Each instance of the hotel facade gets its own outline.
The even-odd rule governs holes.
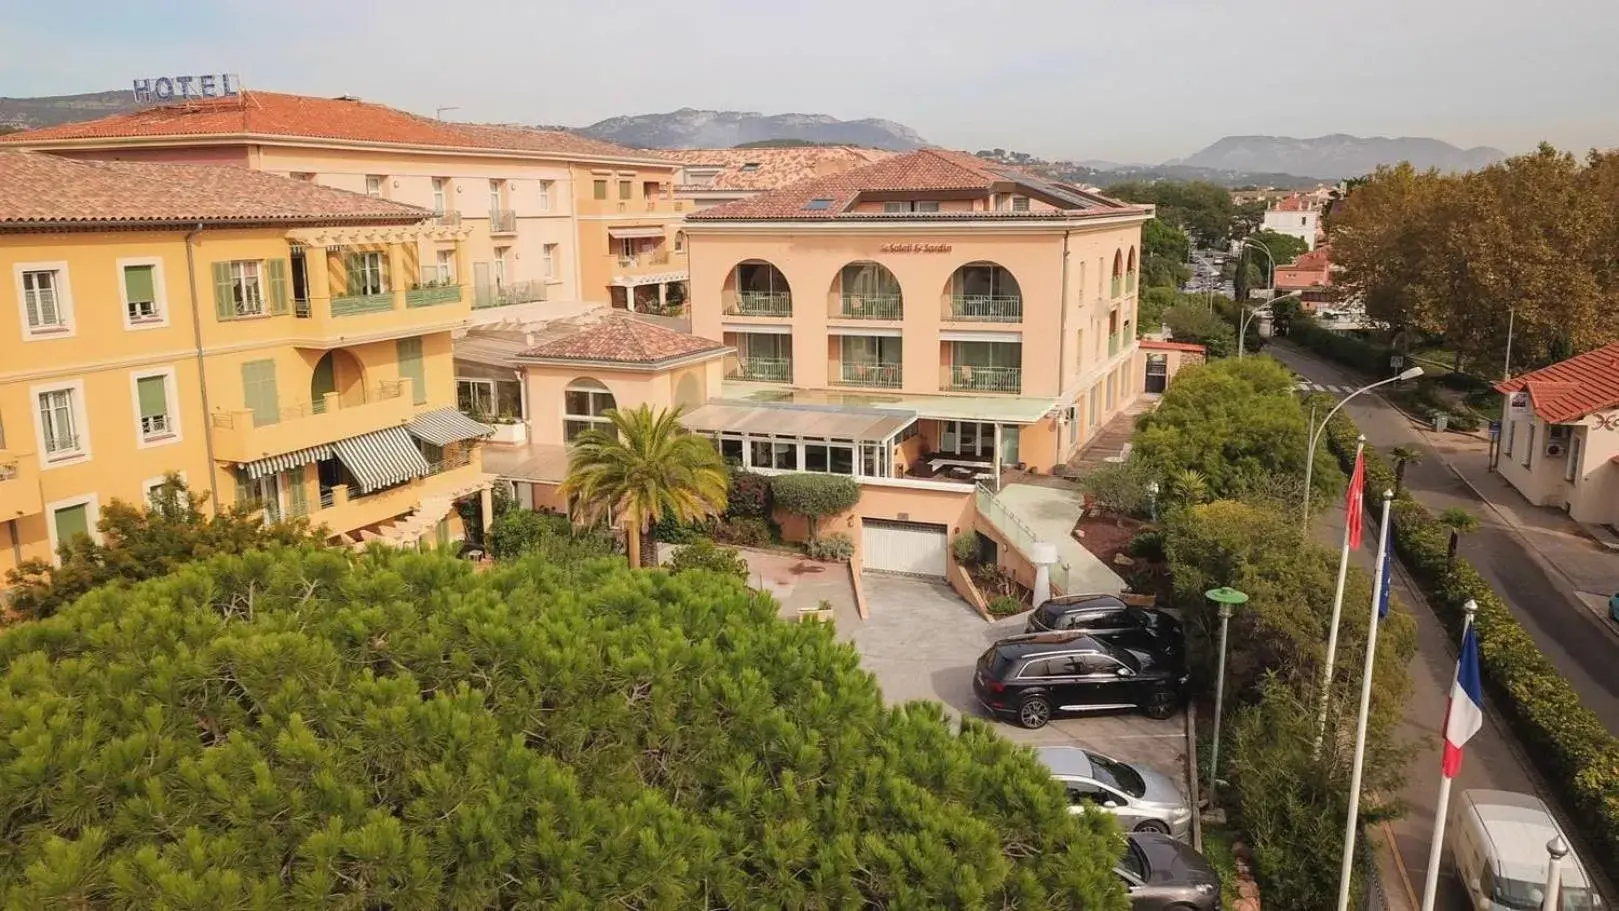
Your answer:
[[[0,308],[10,328],[0,333],[0,574],[26,559],[47,559],[76,534],[96,536],[100,513],[115,499],[139,505],[171,472],[211,499],[211,508],[240,503],[263,511],[268,518],[305,517],[337,543],[451,541],[464,535],[456,502],[486,496],[492,479],[481,470],[481,443],[488,430],[455,410],[451,337],[472,315],[469,289],[454,282],[427,287],[414,282],[423,245],[447,249],[464,269],[466,229],[436,224],[427,210],[242,169],[137,163],[80,162],[29,152],[0,151]]]

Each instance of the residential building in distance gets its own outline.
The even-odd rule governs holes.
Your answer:
[[[303,516],[332,533],[332,543],[450,541],[463,535],[456,501],[486,495],[490,483],[481,466],[481,439],[489,430],[456,412],[451,333],[465,326],[473,310],[466,285],[418,283],[422,249],[446,249],[464,275],[467,227],[437,224],[430,210],[242,168],[159,163],[86,161],[0,149],[0,305],[11,328],[0,333],[0,572],[30,558],[49,558],[75,534],[95,535],[100,512],[115,499],[140,504],[171,471],[218,504],[246,503],[271,516]]]
[[[847,146],[792,146],[771,148],[666,150],[659,153],[680,163],[682,168],[676,189],[677,198],[689,201],[696,211],[740,200],[808,179],[824,177],[891,157],[898,153],[885,150]]]
[[[1277,265],[1274,273],[1273,284],[1276,294],[1296,293],[1305,311],[1312,312],[1331,306],[1339,301],[1340,296],[1332,281],[1334,268],[1331,258],[1331,244],[1322,245],[1299,256],[1291,263]]]
[[[533,316],[547,313],[544,302],[633,302],[684,298],[684,257],[675,251],[675,231],[684,203],[672,198],[678,166],[667,159],[561,131],[444,122],[349,97],[325,98],[246,90],[236,97],[190,100],[89,121],[0,136],[0,143],[76,158],[224,164],[272,173],[429,209],[441,227],[465,227],[466,262],[460,264],[445,243],[423,242],[411,284],[425,286],[463,284],[471,288],[475,322],[512,319],[512,305]]]
[[[1310,250],[1315,249],[1321,227],[1320,222],[1321,204],[1312,197],[1301,194],[1292,194],[1274,203],[1264,214],[1262,229],[1299,238],[1305,242]]]
[[[1619,409],[1619,342],[1614,342],[1563,361],[1513,377],[1494,387],[1505,395],[1495,467],[1531,504],[1565,510],[1577,522],[1596,525],[1619,524]]]

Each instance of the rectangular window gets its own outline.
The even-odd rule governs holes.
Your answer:
[[[236,316],[246,316],[261,315],[265,313],[262,274],[262,263],[258,261],[233,261],[229,263],[232,299]]]
[[[621,200],[629,200],[632,195],[632,180],[618,180],[618,198]]]
[[[433,207],[436,213],[442,214],[447,210],[448,190],[449,178],[435,177],[432,181]]]
[[[464,413],[487,416],[495,414],[495,385],[493,380],[461,379],[457,381],[457,408]]]
[[[388,290],[386,278],[386,263],[382,252],[365,252],[350,255],[350,278],[351,284],[348,292],[350,296],[383,294]]]
[[[455,280],[455,254],[453,250],[440,250],[436,252],[435,265],[435,280],[442,284],[452,284]]]
[[[1575,482],[1579,472],[1579,464],[1581,453],[1581,438],[1577,436],[1571,436],[1568,446],[1564,477],[1566,481]]]
[[[58,389],[43,392],[38,396],[42,434],[47,458],[63,458],[81,454],[83,449],[78,430],[78,415],[75,389]]]
[[[1537,427],[1532,420],[1529,425],[1526,450],[1521,464],[1528,469],[1533,466],[1537,432]]]
[[[798,470],[798,446],[794,443],[755,439],[750,441],[752,467],[780,470]]]
[[[504,208],[503,203],[503,181],[497,180],[489,180],[489,207],[491,211],[496,211]]]
[[[59,547],[71,543],[76,536],[90,536],[89,504],[83,503],[55,510],[53,518],[57,534],[57,543]]]
[[[124,266],[122,271],[128,320],[131,324],[155,322],[162,321],[156,294],[155,266],[150,264]]]
[[[494,247],[493,272],[497,286],[504,286],[506,281],[507,273],[506,261],[509,247]]]
[[[545,244],[543,247],[543,276],[547,279],[552,279],[556,278],[556,274],[557,244]]]
[[[608,195],[608,182],[604,179],[597,179],[593,181],[593,198],[597,200],[606,200]]]
[[[1024,196],[1012,196],[1011,207],[1013,211],[1029,211],[1030,205],[1029,198]]]
[[[368,196],[380,197],[384,195],[384,177],[380,175],[367,175],[365,179],[365,191]]]
[[[253,411],[254,427],[276,424],[279,420],[278,396],[275,361],[268,359],[241,363],[244,408]]]
[[[22,272],[23,295],[28,329],[32,332],[47,332],[67,329],[67,316],[59,292],[61,281],[60,269],[26,271]]]
[[[903,213],[909,210],[909,206],[906,202],[898,201],[888,201],[883,203],[883,210],[885,214],[892,214]]]
[[[611,427],[611,422],[606,416],[607,411],[616,407],[613,395],[607,390],[571,386],[564,391],[564,435],[566,441],[571,442],[588,429]]]
[[[168,400],[166,376],[161,375],[139,377],[136,381],[140,431],[143,440],[149,442],[174,436]]]
[[[414,404],[425,404],[428,399],[422,338],[418,337],[398,339],[396,343],[399,379],[410,379],[412,383]]]
[[[553,181],[547,180],[541,180],[539,183],[539,204],[541,211],[548,212],[552,210],[552,197]]]
[[[914,204],[914,211],[918,212],[935,213],[940,211],[940,204],[936,201],[919,201]]]

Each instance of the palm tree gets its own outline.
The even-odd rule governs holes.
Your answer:
[[[1454,565],[1460,536],[1477,530],[1480,521],[1465,509],[1458,507],[1451,507],[1444,510],[1436,521],[1450,529],[1450,534],[1447,553],[1446,572],[1450,572]]]
[[[1171,475],[1168,485],[1173,499],[1185,506],[1194,506],[1207,501],[1209,492],[1207,476],[1199,470],[1190,468],[1183,468]]]
[[[559,493],[578,504],[576,520],[594,522],[610,510],[622,520],[627,530],[627,550],[631,567],[640,567],[649,561],[644,551],[654,547],[648,534],[643,545],[643,533],[658,517],[669,516],[682,521],[695,521],[727,508],[728,474],[723,460],[710,440],[689,433],[678,422],[682,407],[655,411],[645,404],[630,410],[612,409],[605,413],[613,428],[588,430],[576,439],[570,456],[568,472]]]
[[[1420,463],[1426,454],[1420,447],[1412,446],[1398,446],[1390,450],[1390,455],[1395,461],[1395,474],[1396,478],[1395,491],[1397,497],[1402,490],[1407,465]]]

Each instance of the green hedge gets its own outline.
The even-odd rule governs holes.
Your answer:
[[[1392,349],[1366,340],[1357,336],[1333,332],[1323,328],[1311,318],[1303,317],[1291,321],[1287,336],[1290,341],[1321,354],[1331,359],[1376,376],[1387,376],[1390,371],[1390,358],[1394,353]]]
[[[1556,788],[1579,828],[1596,850],[1586,861],[1601,866],[1611,879],[1619,879],[1619,739],[1612,735],[1545,656],[1488,583],[1467,560],[1458,557],[1453,571],[1445,570],[1449,533],[1409,492],[1402,492],[1392,506],[1395,549],[1452,631],[1459,636],[1464,615],[1462,605],[1469,599],[1475,601],[1482,671],[1496,701],[1538,765],[1543,776]],[[1358,427],[1340,412],[1328,426],[1328,444],[1346,472],[1351,470]],[[1382,490],[1394,488],[1394,472],[1378,454],[1368,448],[1366,463],[1368,505],[1378,502]]]

